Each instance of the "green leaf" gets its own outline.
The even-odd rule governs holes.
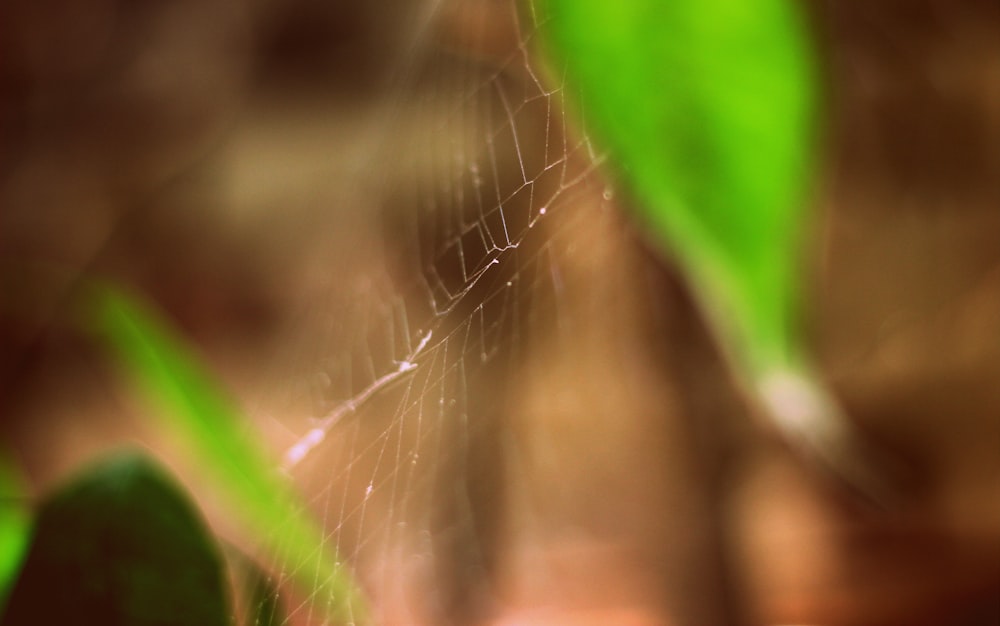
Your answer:
[[[897,489],[882,457],[850,424],[840,406],[811,369],[800,330],[800,240],[805,232],[807,193],[815,166],[813,139],[818,99],[813,54],[803,21],[792,0],[530,0],[541,50],[554,84],[562,86],[587,135],[608,157],[609,164],[655,243],[679,261],[737,375],[785,437],[860,492],[880,504],[892,500]]]
[[[39,510],[30,547],[21,574],[13,588],[2,624],[6,626],[45,624],[152,626],[182,625],[229,626],[230,618],[221,560],[195,509],[167,476],[144,456],[128,452],[101,463],[49,498]]]
[[[816,95],[812,53],[799,15],[789,0],[533,0],[532,10],[537,26],[541,50],[555,83],[561,85],[590,139],[609,156],[609,163],[657,245],[675,256],[684,268],[728,349],[752,378],[774,368],[798,365],[798,252],[807,187],[813,167],[812,141]]]
[[[30,528],[30,515],[24,482],[15,466],[5,454],[0,454],[0,610],[3,605],[8,592],[21,565],[28,544]]]
[[[237,518],[253,535],[273,542],[267,546],[281,562],[294,563],[298,585],[319,601],[335,623],[365,623],[369,621],[367,606],[360,587],[324,536],[323,529],[305,513],[288,480],[278,472],[239,412],[177,335],[146,306],[124,292],[109,285],[94,285],[89,303],[95,330],[118,356],[124,368],[156,408],[155,415],[198,455],[204,468],[215,480],[217,489]]]

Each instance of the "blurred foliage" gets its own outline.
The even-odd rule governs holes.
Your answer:
[[[689,276],[726,347],[755,379],[767,370],[797,365],[798,250],[808,185],[814,166],[812,148],[816,83],[813,76],[813,57],[800,15],[789,0],[674,2],[647,0],[604,2],[597,0],[534,0],[531,9],[539,31],[541,49],[554,83],[565,87],[567,99],[582,125],[599,149],[607,152],[610,165],[657,246],[675,256]]]
[[[814,149],[818,87],[810,38],[793,0],[674,2],[642,0],[608,3],[597,0],[536,0],[532,6],[540,37],[540,46],[555,83],[565,86],[567,99],[586,132],[607,156],[612,172],[629,196],[624,205],[635,208],[655,245],[678,261],[740,383],[784,437],[859,495],[882,506],[896,498],[898,478],[891,476],[883,452],[876,449],[853,428],[835,397],[814,371],[801,326],[802,240],[809,211],[807,193],[816,168]]]
[[[296,563],[295,575],[301,588],[324,603],[318,608],[329,611],[334,622],[367,623],[368,610],[360,588],[324,538],[324,531],[303,510],[287,479],[279,474],[248,427],[247,422],[184,345],[152,311],[124,292],[109,285],[99,285],[92,290],[90,304],[94,328],[118,356],[125,370],[157,408],[156,413],[165,426],[198,455],[207,473],[215,480],[218,492],[228,503],[235,519],[258,538],[275,538],[274,544],[263,547],[273,551],[280,562]]]
[[[23,559],[28,543],[30,527],[30,517],[26,489],[23,481],[17,468],[5,454],[0,454],[0,607],[1,609]]]

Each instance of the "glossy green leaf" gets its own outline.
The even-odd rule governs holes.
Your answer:
[[[31,543],[21,574],[12,590],[2,622],[3,626],[51,624],[142,626],[192,625],[229,626],[230,614],[221,558],[192,504],[163,472],[144,456],[128,452],[100,463],[44,502],[38,512]]]
[[[278,472],[236,408],[175,334],[149,309],[122,291],[105,285],[93,288],[91,305],[95,325],[99,333],[118,355],[126,370],[157,407],[156,413],[167,427],[196,452],[239,521],[257,537],[270,538],[273,544],[267,546],[281,562],[296,564],[294,572],[300,587],[322,602],[334,622],[367,623],[368,613],[361,590],[346,567],[341,564],[319,525],[306,515],[288,480]]]
[[[22,479],[16,467],[6,455],[0,454],[0,609],[3,606],[6,596],[21,565],[28,543],[30,528],[30,514],[26,490]]]
[[[683,266],[727,347],[751,376],[797,360],[798,252],[806,190],[814,164],[811,146],[816,95],[811,52],[797,8],[788,0],[534,0],[531,6],[542,52],[554,84],[560,85],[589,138],[608,156],[609,165],[658,246],[672,254]]]

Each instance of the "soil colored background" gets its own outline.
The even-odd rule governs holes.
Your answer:
[[[604,197],[600,180],[582,182],[569,218],[552,217],[534,243],[556,256],[563,283],[558,298],[540,291],[519,306],[535,307],[532,338],[509,338],[518,355],[510,369],[486,372],[470,383],[470,406],[481,410],[469,472],[469,540],[481,552],[474,577],[452,548],[438,544],[434,577],[412,570],[407,592],[378,599],[386,623],[679,624],[1000,625],[1000,10],[995,2],[813,2],[812,11],[827,84],[827,139],[817,205],[822,214],[810,265],[811,337],[825,373],[860,428],[898,464],[905,479],[898,503],[875,510],[841,491],[746,413],[679,279]],[[303,432],[313,406],[287,390],[313,375],[331,315],[366,297],[368,269],[393,262],[394,222],[414,207],[405,190],[433,187],[432,168],[414,167],[413,137],[446,112],[421,105],[421,94],[447,84],[468,85],[470,66],[486,72],[518,45],[511,10],[504,0],[448,0],[432,14],[405,0],[365,3],[328,0],[178,0],[135,4],[111,0],[10,0],[0,7],[0,432],[39,494],[99,452],[132,440],[166,451],[73,318],[81,277],[92,272],[117,278],[148,293],[191,338],[237,399],[253,398],[268,440],[279,453]],[[245,542],[212,498],[194,491],[219,532]],[[425,77],[406,67],[412,49],[447,50]],[[199,484],[182,451],[163,452],[189,485]],[[372,153],[397,156],[371,178]],[[390,133],[371,112],[392,109]],[[314,464],[303,485],[328,480]],[[394,88],[399,73],[414,72],[406,90]],[[403,566],[366,560],[373,569]]]

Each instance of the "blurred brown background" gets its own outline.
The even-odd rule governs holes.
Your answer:
[[[822,216],[810,260],[811,337],[825,371],[858,426],[906,467],[906,490],[891,508],[873,509],[839,490],[746,414],[679,279],[641,241],[591,168],[587,151],[558,120],[558,99],[544,96],[523,65],[515,11],[506,0],[343,2],[339,0],[3,1],[0,16],[0,429],[38,494],[101,451],[137,440],[168,459],[190,486],[199,484],[197,469],[150,426],[97,347],[78,328],[74,297],[85,275],[111,276],[148,294],[184,330],[280,455],[321,416],[407,352],[397,347],[384,354],[374,336],[434,330],[437,341],[474,327],[486,357],[454,338],[433,345],[418,368],[416,405],[400,410],[395,388],[334,434],[294,476],[372,593],[384,623],[1000,625],[1000,9],[995,2],[828,2],[810,6],[827,82],[827,145],[816,205]],[[468,281],[448,244],[458,224],[495,219],[493,186],[520,220],[521,243],[446,316],[429,312]],[[211,494],[194,491],[220,533],[245,543]],[[522,168],[531,169],[532,195],[517,192]],[[409,454],[373,454],[388,441]]]

